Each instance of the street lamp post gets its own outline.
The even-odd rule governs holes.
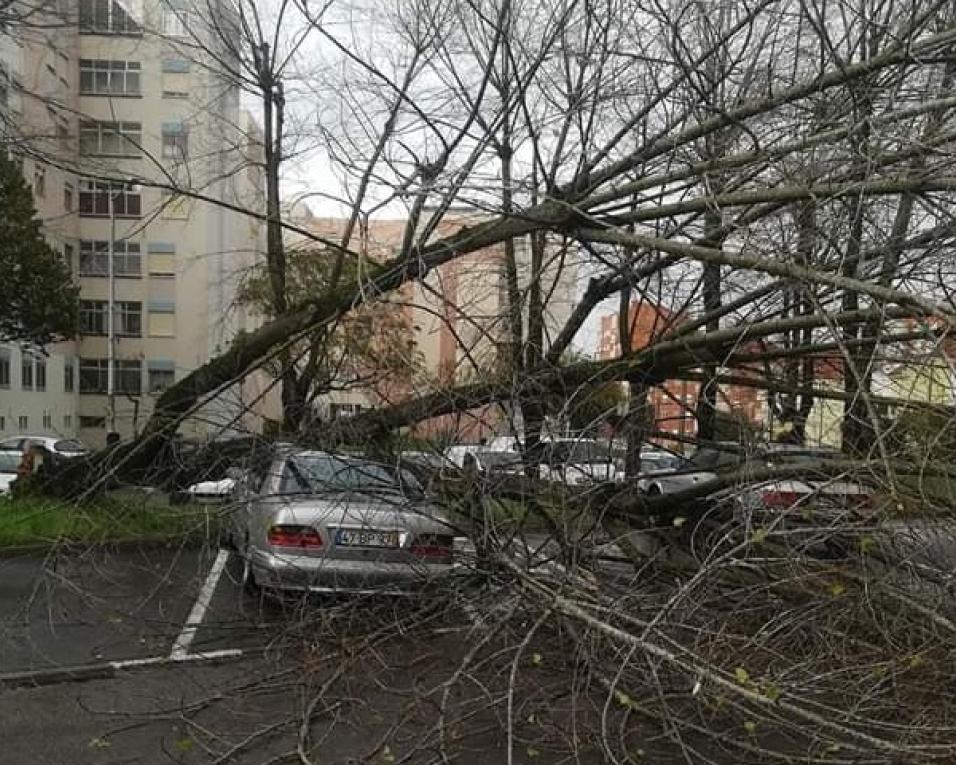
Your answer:
[[[138,193],[140,189],[139,185],[120,183],[117,191],[114,183],[110,180],[108,193],[109,201],[110,233],[108,247],[108,304],[107,327],[108,350],[107,389],[107,400],[108,411],[107,424],[108,428],[107,439],[108,445],[119,439],[116,427],[115,389],[116,345],[115,308],[115,266],[116,216],[116,199],[118,195],[127,192]]]
[[[113,439],[112,434],[116,432],[115,391],[115,322],[114,318],[115,304],[115,277],[114,264],[116,227],[114,183],[110,182],[108,195],[109,199],[110,231],[108,249],[108,302],[107,325],[108,354],[107,385],[108,426],[107,437],[108,442]]]

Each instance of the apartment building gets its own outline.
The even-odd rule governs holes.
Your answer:
[[[49,241],[73,268],[81,290],[79,338],[50,350],[47,391],[30,391],[16,369],[19,357],[36,357],[36,349],[11,349],[10,387],[0,389],[6,421],[0,419],[0,432],[18,431],[25,415],[31,431],[52,430],[98,446],[111,428],[128,437],[144,425],[158,393],[226,347],[238,331],[252,327],[257,320],[235,301],[240,276],[262,255],[262,226],[253,218],[214,203],[218,200],[243,208],[262,210],[262,177],[253,160],[258,154],[256,125],[241,108],[238,87],[193,52],[186,35],[200,30],[185,4],[171,0],[120,3],[103,0],[80,0],[59,4],[61,24],[35,28],[17,41],[20,72],[7,78],[17,95],[16,131],[7,140],[19,154]],[[220,396],[186,427],[197,435],[243,425],[243,390],[238,386]],[[20,415],[34,397],[51,411],[51,418],[34,424],[34,414]],[[171,186],[197,192],[210,201],[202,201],[162,188]]]
[[[321,396],[317,401],[317,415],[323,418],[340,416],[434,391],[449,385],[485,379],[499,368],[502,353],[508,353],[508,302],[504,246],[499,244],[462,256],[435,269],[390,297],[395,312],[400,312],[410,332],[410,364],[415,368],[406,376],[385,386],[357,387]],[[537,277],[543,297],[545,351],[570,316],[576,295],[578,268],[576,251],[566,251],[553,241],[547,245],[541,273],[532,275],[530,241],[524,236],[515,240],[518,285],[523,303],[523,320],[527,331],[528,298],[533,280]],[[440,417],[421,424],[418,430],[425,435],[453,431],[458,438],[468,440],[522,429],[508,407],[493,406],[452,417]],[[407,226],[406,219],[372,219],[355,233],[351,248],[378,262],[395,256],[401,246]],[[449,210],[431,236],[435,239],[487,219],[487,214],[465,207]],[[330,240],[340,237],[347,221],[336,218],[321,218],[302,212],[294,222]],[[292,236],[290,244],[301,244],[301,240]]]
[[[693,437],[696,433],[695,411],[700,387],[699,383],[683,380],[666,380],[651,389],[648,394],[648,405],[654,416],[655,430],[671,433],[679,437]],[[685,319],[682,314],[646,300],[633,302],[629,308],[627,324],[633,350],[638,351],[679,327]],[[765,427],[768,415],[766,398],[760,389],[737,385],[721,385],[718,390],[717,409],[740,418],[756,427]],[[614,359],[621,353],[619,316],[618,311],[600,316],[600,333],[598,337],[597,358],[604,360]]]

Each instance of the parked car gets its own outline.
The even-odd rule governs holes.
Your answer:
[[[813,466],[840,458],[840,453],[833,449],[777,444],[761,445],[748,450],[735,443],[718,443],[699,447],[679,471],[665,475],[650,477],[638,483],[640,488],[651,496],[673,493],[715,480],[723,473],[737,471],[746,472],[748,466],[757,469],[789,465],[806,465],[806,474],[794,478],[748,481],[731,489],[737,509],[752,511],[766,510],[777,511],[800,505],[809,506],[812,501],[814,512],[867,508],[871,491],[861,483],[843,479],[835,479],[822,474],[814,475]]]
[[[464,470],[476,472],[483,475],[518,475],[524,473],[524,466],[520,453],[513,451],[495,450],[490,448],[477,450],[466,454],[463,461]]]
[[[223,479],[202,481],[191,485],[185,490],[185,500],[190,500],[202,504],[217,504],[227,502],[233,495],[236,485],[236,477],[227,476]]]
[[[0,443],[0,451],[13,451],[22,453],[28,443],[38,444],[44,449],[59,457],[76,457],[83,456],[89,453],[89,449],[77,439],[46,436],[24,435],[19,435],[3,439]]]
[[[447,448],[444,453],[445,459],[454,467],[461,469],[465,467],[466,456],[487,448],[484,444],[455,444]]]
[[[13,451],[0,451],[0,496],[5,495],[9,495],[11,491],[11,485],[17,477],[17,469],[22,456],[21,453]]]
[[[640,477],[646,479],[652,476],[662,475],[674,472],[681,468],[685,461],[682,456],[654,445],[646,445],[641,448]],[[624,480],[626,465],[627,450],[625,445],[614,443],[611,448],[618,480]]]
[[[406,590],[437,576],[446,575],[453,570],[454,533],[440,509],[426,497],[420,485],[410,473],[358,458],[317,451],[291,451],[277,455],[264,471],[253,471],[237,488],[238,507],[232,518],[231,540],[244,562],[244,578],[247,586],[311,592],[390,592]]]
[[[450,461],[441,454],[433,452],[407,450],[399,453],[397,463],[399,468],[406,470],[412,474],[424,486],[428,487],[453,465]]]
[[[617,462],[608,444],[592,439],[557,439],[543,444],[539,464],[539,475],[542,480],[555,481],[570,485],[577,485],[616,481],[622,472],[618,468]]]

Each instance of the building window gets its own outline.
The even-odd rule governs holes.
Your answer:
[[[51,430],[53,426],[52,425],[52,416],[49,412],[45,412],[42,417],[42,427],[47,430]]]
[[[64,365],[64,391],[68,393],[74,392],[75,388],[75,368],[73,358],[66,358]]]
[[[81,428],[105,428],[106,422],[106,418],[103,416],[89,416],[79,415],[79,424]]]
[[[108,319],[108,301],[89,301],[83,300],[80,306],[80,332],[84,335],[105,335],[109,332]],[[118,301],[115,305],[115,325],[114,329],[117,336],[140,337],[142,333],[142,306],[141,302],[125,301]]]
[[[334,420],[350,417],[361,412],[363,408],[361,404],[339,403],[332,403],[329,408],[330,418]]]
[[[0,416],[0,432],[5,431],[6,427],[5,416],[1,415]]]
[[[81,358],[79,368],[80,393],[106,393],[108,384],[108,359],[87,359]]]
[[[74,268],[74,247],[70,244],[64,244],[62,256],[64,265],[72,272]]]
[[[138,360],[117,360],[115,370],[115,385],[117,393],[132,394],[139,395],[142,391],[142,363]]]
[[[36,356],[34,370],[35,378],[35,389],[38,391],[46,391],[46,369],[47,371],[46,360],[44,357]]]
[[[6,351],[0,351],[0,388],[9,389],[11,386],[11,365],[9,353]]]
[[[190,212],[190,198],[167,189],[162,191],[162,216],[164,219],[179,220],[185,220],[189,218]]]
[[[170,37],[182,38],[187,36],[190,25],[190,14],[186,3],[182,0],[165,0],[163,10],[163,34]]]
[[[63,204],[65,212],[73,212],[74,206],[74,188],[73,184],[69,182],[65,182],[63,192]]]
[[[35,198],[45,198],[45,179],[46,177],[45,168],[37,164],[34,168],[33,190]]]
[[[21,361],[21,388],[24,390],[33,390],[33,356],[29,353],[23,353]]]
[[[25,415],[20,415],[18,418],[18,427],[21,431],[25,431],[29,429],[29,417]]]
[[[140,122],[111,122],[89,121],[80,121],[79,134],[79,153],[84,156],[137,157],[141,156],[142,134],[142,127]]]
[[[164,59],[162,63],[162,97],[167,98],[188,98],[190,86],[190,65],[188,60],[180,59]]]
[[[80,359],[80,393],[99,394],[106,393],[108,389],[108,359]],[[140,394],[142,387],[142,363],[138,360],[116,360],[114,368],[114,388],[116,393],[131,394]]]
[[[141,66],[139,62],[132,61],[100,60],[80,59],[80,93],[84,95],[141,95]]]
[[[137,35],[142,33],[142,26],[133,17],[129,11],[129,3],[118,0],[79,0],[79,24],[81,32],[105,34]]]
[[[148,305],[148,332],[150,336],[167,337],[175,336],[175,303],[171,301],[150,301]]]
[[[141,216],[141,198],[139,189],[131,184],[111,183],[85,179],[80,181],[79,202],[79,212],[81,217],[109,217],[111,210],[111,200],[113,211],[116,216],[137,218]]]
[[[188,151],[188,132],[183,124],[179,122],[173,122],[169,123],[163,123],[162,130],[162,158],[183,161],[186,159]]]
[[[63,424],[64,430],[68,431],[72,430],[73,425],[72,420],[72,415],[66,413],[63,417]]]
[[[142,334],[142,304],[139,302],[127,301],[119,301],[116,305],[116,325],[115,330],[117,335],[129,337],[140,337]]]
[[[176,269],[175,252],[175,244],[167,242],[151,242],[147,244],[148,260],[148,271],[150,276],[169,277],[175,276]]]
[[[108,328],[108,302],[100,300],[96,301],[82,300],[80,304],[80,333],[84,335],[106,335]]]
[[[109,241],[102,241],[80,240],[80,248],[79,271],[80,276],[97,277],[108,277],[109,263]],[[139,242],[116,241],[113,248],[113,258],[114,276],[125,278],[140,278],[142,269],[142,256]]]
[[[147,363],[148,377],[148,392],[153,393],[161,392],[173,384],[175,380],[175,369],[174,362],[162,360],[152,360]]]

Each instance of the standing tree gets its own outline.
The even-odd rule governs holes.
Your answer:
[[[41,233],[40,222],[36,217],[31,192],[21,174],[18,164],[0,151],[0,273],[4,274],[0,282],[0,340],[26,342],[42,345],[74,336],[78,325],[78,290],[72,283],[70,272],[52,248],[47,245]]]

